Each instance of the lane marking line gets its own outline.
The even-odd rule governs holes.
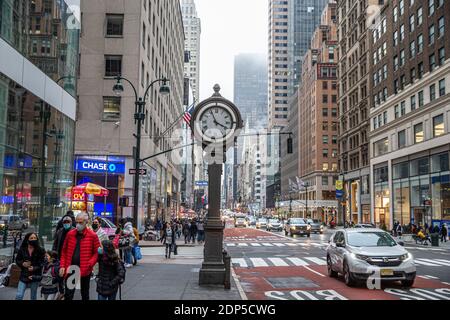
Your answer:
[[[430,266],[440,266],[437,264],[428,262],[426,262],[431,260],[419,259],[414,259],[414,263],[419,265]],[[426,261],[421,261],[424,260]]]
[[[273,245],[269,243],[262,243],[263,246],[272,247],[273,247]]]
[[[254,267],[268,267],[268,264],[263,260],[265,259],[259,258],[250,258],[250,260],[252,263]]]
[[[312,269],[307,266],[305,266],[303,267],[310,271],[322,277],[326,277],[326,276]]]
[[[248,298],[245,293],[241,285],[238,277],[234,271],[234,270],[232,267],[231,270],[232,276],[236,284],[236,286],[240,295],[242,300],[248,300]]]
[[[237,264],[241,267],[246,268],[248,267],[246,260],[243,258],[232,258],[231,260],[232,264]]]
[[[274,243],[272,244],[278,247],[285,247],[286,245],[282,243]]]
[[[327,262],[319,258],[311,257],[306,257],[304,258],[319,265],[326,265],[327,263]]]
[[[296,266],[305,266],[309,265],[308,263],[301,259],[293,257],[291,257],[287,258],[287,259]]]
[[[257,243],[251,243],[252,246],[257,247],[261,247],[261,244]]]
[[[283,260],[284,259],[278,258],[268,258],[268,260],[272,262],[275,265],[273,266],[282,267],[287,267],[290,265]]]

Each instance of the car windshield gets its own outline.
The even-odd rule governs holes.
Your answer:
[[[279,220],[277,219],[270,219],[270,221],[268,222],[273,223],[279,223]]]
[[[384,232],[352,232],[348,234],[348,243],[350,246],[361,247],[392,247],[398,245],[395,241],[388,233]]]
[[[304,224],[306,223],[304,219],[298,218],[296,219],[291,219],[290,223],[293,224]]]
[[[259,219],[258,222],[265,223],[268,221],[265,219]]]

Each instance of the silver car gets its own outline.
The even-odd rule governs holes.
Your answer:
[[[361,228],[359,229],[350,229],[340,230],[335,233],[330,240],[327,249],[327,263],[328,275],[335,278],[339,274],[343,274],[345,282],[348,286],[356,285],[358,282],[365,281],[372,275],[382,281],[401,281],[402,285],[409,288],[413,285],[416,275],[416,267],[412,256],[403,246],[403,242],[397,242],[386,232],[380,229],[372,228]]]
[[[283,227],[279,219],[269,219],[268,223],[266,227],[266,230],[269,231],[282,231],[283,229]]]

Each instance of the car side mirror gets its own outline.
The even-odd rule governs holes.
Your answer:
[[[345,248],[345,246],[344,242],[336,242],[336,246],[338,247]]]
[[[402,241],[398,241],[397,243],[401,246],[405,246],[405,243]]]

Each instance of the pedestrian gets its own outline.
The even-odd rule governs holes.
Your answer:
[[[101,222],[99,217],[95,218],[92,224],[92,229],[97,235],[99,239],[100,245],[103,241],[108,240],[109,240],[109,238],[105,231],[101,228]]]
[[[447,242],[448,230],[446,223],[444,223],[441,228],[440,232],[441,238],[441,242]]]
[[[135,242],[135,238],[132,223],[125,218],[124,218],[122,219],[121,220],[121,225],[123,225],[123,228],[121,232],[121,249],[123,253],[123,256],[126,268],[129,268],[133,266],[132,248]]]
[[[168,222],[163,230],[162,240],[165,245],[165,258],[171,259],[170,258],[173,247],[175,244],[175,232],[173,226]]]
[[[190,224],[190,230],[189,228],[190,235],[190,239],[191,239],[193,244],[195,244],[195,240],[197,235],[197,225],[195,221],[192,221]]]
[[[74,228],[72,219],[69,215],[65,215],[62,220],[63,224],[63,227],[61,228],[56,232],[52,248],[52,250],[57,252],[59,258],[61,257],[62,247],[63,249],[64,242],[69,231],[76,229]]]
[[[16,296],[16,300],[23,300],[25,292],[28,287],[31,291],[31,300],[37,300],[37,293],[40,282],[42,278],[42,269],[44,265],[45,257],[45,250],[40,246],[38,237],[36,233],[28,233],[25,237],[19,250],[16,259],[16,264],[21,270]]]
[[[69,275],[69,267],[78,266],[80,270],[80,283],[82,300],[85,301],[89,300],[90,278],[95,264],[96,264],[98,257],[98,248],[100,247],[100,243],[97,234],[87,227],[89,218],[88,214],[83,212],[77,215],[76,220],[76,229],[69,231],[66,237],[62,251],[60,262],[60,276],[67,279]],[[65,295],[65,300],[73,300],[75,292],[75,288],[66,280]]]
[[[183,230],[182,231],[184,236],[185,242],[186,245],[188,243],[190,239],[189,240],[190,234],[190,224],[188,220],[186,220],[183,226]]]
[[[397,224],[395,231],[397,236],[400,237],[402,236],[402,226],[398,221]]]
[[[99,272],[97,276],[97,286],[98,300],[116,300],[117,293],[120,285],[124,282],[126,270],[121,262],[113,244],[112,241],[106,240],[102,242],[102,246],[98,250],[98,256]]]
[[[139,232],[137,228],[133,227],[134,242],[132,245],[132,249],[133,265],[136,266],[137,264],[138,259],[136,257],[136,250],[138,250],[140,238]],[[131,219],[130,222],[132,222]]]
[[[58,258],[58,253],[55,251],[48,251],[45,255],[45,263],[43,269],[42,279],[40,283],[42,288],[41,289],[41,295],[43,298],[43,300],[55,300],[57,294],[59,290],[59,286],[60,280],[59,274],[60,264]]]
[[[72,224],[72,225],[75,229],[76,225],[74,213],[73,211],[69,210],[63,218],[59,220],[55,231],[55,235],[59,230],[63,228],[64,224],[64,220],[67,216],[71,218]]]
[[[201,244],[205,241],[205,237],[204,224],[202,220],[200,220],[197,224],[198,240],[199,244]]]

